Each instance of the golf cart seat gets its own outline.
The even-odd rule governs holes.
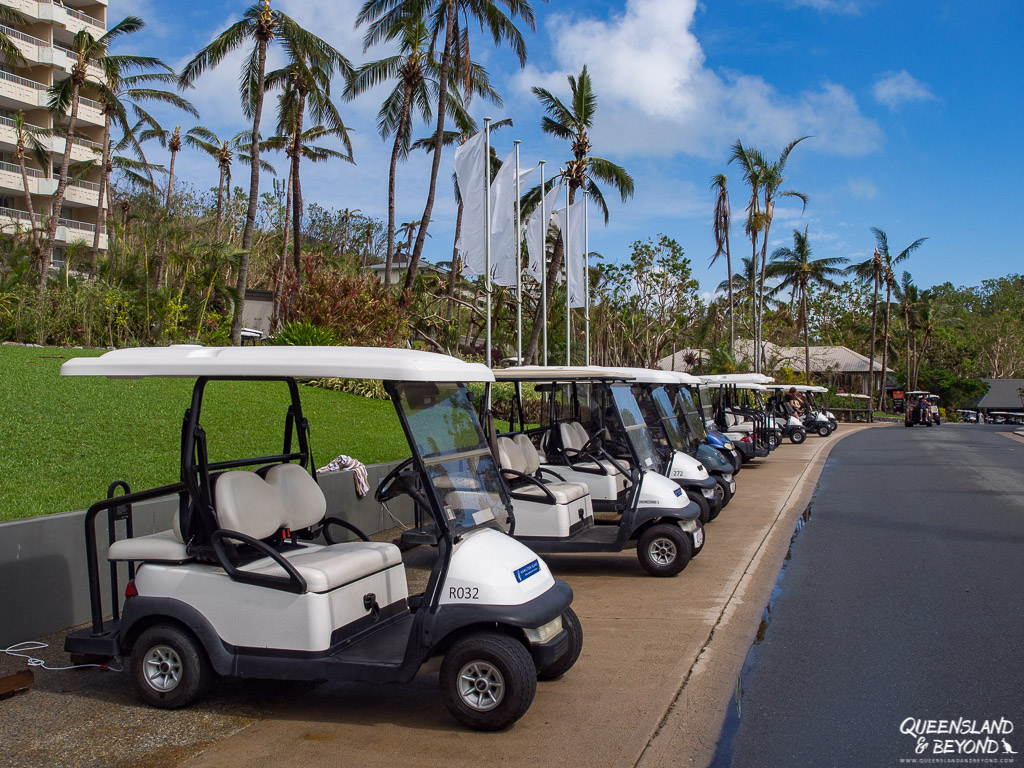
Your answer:
[[[149,535],[127,538],[112,542],[107,556],[110,561],[129,561],[163,563],[182,563],[191,559],[180,532],[178,513],[175,512],[171,529]]]
[[[580,422],[572,422],[564,422],[559,425],[559,431],[563,447],[568,451],[580,451],[590,439],[590,435]],[[612,463],[606,460],[594,460],[572,461],[566,456],[567,461],[577,470],[593,472],[608,475],[616,475],[621,474]]]
[[[220,476],[215,488],[217,518],[222,530],[241,533],[258,540],[268,539],[283,529],[302,530],[323,521],[326,511],[326,500],[315,480],[299,464],[283,464],[272,467],[263,478],[251,471],[229,471]],[[284,549],[278,552],[292,564],[307,583],[307,591],[319,593],[326,592],[402,564],[400,550],[390,543],[356,541],[323,546],[311,544]],[[269,556],[238,566],[238,570],[255,574],[280,575],[283,569]]]
[[[523,451],[522,441],[516,441],[507,437],[498,437],[498,457],[503,476],[509,484],[513,499],[533,501],[549,500],[546,490],[554,497],[556,504],[568,505],[589,495],[589,489],[582,484],[562,481],[546,481],[537,476],[540,466],[536,451],[526,435],[518,435],[524,438],[529,446],[529,451]]]

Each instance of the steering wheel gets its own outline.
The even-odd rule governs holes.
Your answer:
[[[404,481],[415,477],[415,473],[410,473],[407,471],[414,458],[410,457],[400,463],[389,472],[381,481],[375,493],[375,500],[378,502],[385,502],[396,497],[405,492],[408,492],[408,488],[401,488],[399,481]]]
[[[602,446],[602,437],[598,434],[589,438],[577,452],[579,454],[591,454],[596,449],[600,449]]]

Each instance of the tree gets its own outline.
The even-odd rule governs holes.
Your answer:
[[[441,59],[437,74],[437,96],[435,140],[427,198],[420,221],[430,223],[435,199],[448,106],[450,76],[459,62],[471,61],[469,27],[471,23],[479,23],[482,30],[489,31],[496,45],[508,42],[522,67],[526,65],[526,43],[512,20],[518,16],[534,31],[535,19],[530,0],[366,0],[357,18],[357,24],[369,24],[364,40],[367,46],[391,39],[406,17],[429,19],[428,28],[432,41],[443,39]],[[411,257],[401,300],[403,308],[412,303],[411,289],[426,240],[428,226],[420,227]],[[508,9],[508,16],[501,8]]]
[[[871,258],[857,264],[850,265],[846,271],[864,281],[870,281],[873,287],[871,337],[870,348],[868,390],[869,402],[873,404],[875,359],[877,328],[878,295],[883,275],[883,263],[881,255],[877,247],[876,247]],[[883,368],[881,379],[884,388],[885,373]]]
[[[252,157],[248,205],[241,247],[244,252],[239,262],[236,286],[238,298],[234,311],[231,334],[232,343],[239,345],[249,265],[259,199],[260,172],[262,167],[259,156],[259,139],[266,84],[266,67],[269,44],[279,39],[292,59],[300,55],[307,61],[331,59],[333,47],[301,27],[281,11],[271,9],[270,0],[261,0],[246,9],[242,17],[196,54],[179,75],[179,86],[188,88],[208,69],[218,66],[229,53],[248,44],[252,47],[242,66],[240,81],[240,96],[244,113],[252,119],[251,142]]]
[[[387,250],[383,283],[393,283],[392,267],[396,250],[395,229],[395,209],[397,166],[400,159],[406,158],[411,147],[413,108],[426,123],[433,117],[432,100],[437,101],[438,81],[440,65],[432,51],[432,42],[423,18],[410,15],[397,20],[397,29],[386,39],[398,39],[399,52],[395,55],[363,65],[355,73],[348,86],[346,97],[353,98],[389,80],[397,81],[394,88],[386,98],[377,116],[377,128],[383,139],[394,136],[389,170]],[[456,80],[467,83],[467,94],[480,94],[500,106],[503,102],[491,86],[485,68],[470,62],[468,66],[469,77],[456,76]],[[446,104],[457,124],[472,122],[465,113],[463,101],[457,88],[451,88]],[[466,64],[457,59],[457,68],[466,68]]]
[[[735,352],[735,331],[734,302],[730,245],[729,236],[731,225],[731,212],[728,195],[726,174],[716,174],[711,181],[711,190],[716,196],[715,207],[713,217],[713,230],[717,249],[710,260],[711,267],[724,252],[726,258],[728,302],[729,308],[729,349]]]
[[[29,215],[31,261],[38,257],[39,240],[31,192],[28,179],[28,172],[25,161],[27,155],[31,154],[41,168],[46,169],[51,167],[50,153],[42,140],[49,135],[47,131],[36,128],[25,122],[25,113],[19,110],[13,117],[15,136],[15,159],[21,172],[27,210]]]
[[[267,74],[266,87],[284,86],[284,91],[279,99],[278,136],[289,136],[292,144],[285,150],[290,162],[289,184],[292,202],[292,214],[294,277],[295,291],[301,286],[301,247],[303,204],[300,169],[302,157],[316,157],[317,161],[333,158],[354,162],[351,142],[348,131],[332,99],[331,90],[331,79],[336,72],[350,80],[353,72],[350,62],[338,51],[325,43],[321,46],[299,46],[286,42],[289,60],[285,67]],[[309,137],[310,141],[330,137],[340,140],[345,149],[344,153],[318,147],[316,152],[302,150],[305,137],[304,122],[308,111],[311,120],[316,124],[316,135]]]
[[[810,385],[808,295],[812,287],[838,287],[832,278],[844,273],[838,266],[849,261],[844,257],[828,257],[812,260],[813,253],[809,243],[807,226],[802,234],[799,230],[793,229],[793,248],[784,247],[776,249],[771,256],[771,264],[766,273],[768,277],[782,278],[781,282],[772,292],[776,293],[789,289],[794,291],[800,307],[800,323],[803,328],[805,355],[805,382]]]
[[[235,154],[241,147],[244,142],[248,146],[250,134],[248,131],[241,132],[226,140],[221,139],[209,129],[203,126],[197,126],[186,132],[185,143],[193,148],[205,153],[217,162],[219,174],[214,240],[220,240],[220,232],[223,216],[224,192],[226,186],[230,193],[231,186],[231,167]]]
[[[591,155],[589,132],[593,126],[598,100],[587,68],[585,64],[579,76],[567,76],[572,98],[567,105],[545,88],[533,87],[532,92],[539,100],[547,113],[542,119],[542,129],[544,133],[570,142],[572,157],[566,164],[561,176],[568,189],[568,204],[573,205],[578,190],[582,189],[590,201],[594,202],[607,224],[609,213],[602,191],[594,179],[611,185],[618,193],[624,203],[634,194],[634,181],[625,169],[603,158]],[[535,360],[542,326],[549,318],[542,316],[544,303],[538,303],[530,339],[524,355],[527,360]],[[559,236],[547,272],[547,303],[550,307],[553,287],[562,265],[563,243]],[[549,183],[554,184],[558,177],[553,177]]]
[[[84,29],[75,34],[71,44],[73,61],[70,76],[50,86],[48,108],[54,116],[68,116],[65,138],[65,149],[59,173],[58,184],[51,203],[51,212],[42,249],[40,264],[40,295],[44,297],[46,290],[46,281],[55,241],[60,214],[69,178],[69,169],[80,100],[83,87],[107,95],[105,85],[87,79],[88,69],[91,65],[99,65],[105,73],[110,70],[123,73],[137,66],[149,66],[148,57],[108,57],[107,53],[110,43],[122,36],[136,32],[146,25],[138,16],[127,16],[99,38],[95,38]]]
[[[903,262],[926,241],[927,237],[918,239],[894,257],[890,255],[886,232],[877,228],[872,228],[876,241],[876,245],[882,261],[882,279],[886,287],[885,312],[882,352],[882,375],[883,385],[880,389],[879,402],[878,406],[881,411],[884,407],[885,389],[884,383],[886,374],[888,355],[888,349],[892,291],[895,285],[895,277],[893,271],[893,267]]]

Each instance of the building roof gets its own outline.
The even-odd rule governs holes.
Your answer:
[[[844,346],[809,346],[810,365],[812,373],[828,373],[866,374],[869,370],[869,358]],[[804,346],[782,346],[764,341],[764,352],[768,370],[776,371],[784,366],[798,373],[804,371]],[[660,361],[658,366],[667,370],[689,371],[698,361],[706,362],[710,356],[706,349],[684,349]],[[753,341],[748,340],[737,340],[736,347],[738,360],[750,360],[754,355]],[[876,358],[872,370],[879,373],[882,369],[880,360]],[[886,367],[886,373],[896,373],[891,369]]]
[[[1021,410],[1024,406],[1024,396],[1020,395],[1024,388],[1024,379],[981,379],[989,385],[989,391],[979,399],[977,403],[971,406],[986,409],[1009,410]]]

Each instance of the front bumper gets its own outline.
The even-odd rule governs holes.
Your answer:
[[[530,652],[536,667],[548,666],[552,664],[564,655],[569,650],[569,633],[564,629],[547,643],[530,645]]]

